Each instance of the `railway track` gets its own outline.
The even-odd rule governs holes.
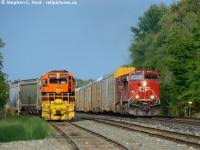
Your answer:
[[[77,144],[79,143],[77,143],[71,138],[69,134],[64,131],[57,125],[56,124],[56,123],[51,121],[50,124],[51,122],[51,124],[61,135],[70,145],[70,148],[76,150],[81,150],[80,146]]]
[[[72,149],[79,150],[94,150],[92,149],[98,150],[107,149],[105,150],[110,150],[114,149],[119,150],[130,150],[130,148],[125,145],[124,145],[113,140],[103,136],[99,134],[81,127],[74,124],[72,123],[74,122],[51,122],[51,123],[62,135],[72,146]]]
[[[169,122],[181,124],[184,124],[193,126],[200,127],[200,119],[196,119],[182,118],[158,118],[154,117],[149,120],[153,121],[156,120],[154,121]]]
[[[113,126],[127,130],[136,132],[134,131],[140,132],[151,135],[161,138],[170,140],[178,143],[185,144],[189,146],[196,147],[194,148],[199,148],[200,146],[200,138],[199,136],[184,134],[170,131],[159,129],[155,129],[155,128],[138,125],[130,123],[117,121],[116,120],[104,119],[98,118],[84,117],[80,117],[83,119],[91,120],[97,122]]]
[[[121,115],[121,113],[119,117],[119,115],[112,114],[112,115],[103,114],[107,117],[111,117],[120,118],[135,119],[136,121],[139,120],[145,120],[147,122],[151,121],[151,122],[153,121],[162,122],[166,123],[165,122],[175,123],[177,124],[190,126],[195,128],[197,128],[195,127],[200,128],[200,118],[187,118],[181,117],[183,118],[178,117],[162,116],[164,117],[160,116],[156,117],[157,116],[151,117],[138,117],[126,115]],[[80,115],[83,113],[78,113],[78,115]]]

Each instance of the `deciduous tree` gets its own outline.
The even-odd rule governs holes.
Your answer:
[[[3,64],[3,55],[0,51],[0,109],[5,105],[6,101],[7,84],[6,81],[6,74],[2,72]],[[4,45],[3,41],[2,40],[1,38],[0,41],[0,47],[1,49]]]

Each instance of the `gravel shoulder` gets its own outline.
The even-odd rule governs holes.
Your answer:
[[[57,150],[55,149],[61,150],[65,150],[67,149],[66,146],[62,145],[54,138],[51,138],[49,139],[38,140],[24,141],[8,142],[4,143],[0,143],[0,150]]]

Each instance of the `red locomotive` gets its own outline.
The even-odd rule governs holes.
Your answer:
[[[137,70],[133,67],[120,67],[112,74],[104,76],[91,83],[80,88],[76,90],[76,111],[82,111],[103,112],[108,111],[112,112],[116,112],[124,114],[131,114],[137,116],[154,116],[160,114],[159,83],[159,75],[156,71],[152,71],[142,70],[141,71]]]
[[[132,114],[138,116],[148,116],[146,115],[152,116],[156,115],[160,113],[160,109],[159,88],[159,75],[157,72],[153,71],[141,70],[143,71],[135,70],[127,74],[126,74],[117,78],[116,79],[116,88],[117,92],[116,105],[120,108],[122,108],[121,112],[126,112],[124,113]]]

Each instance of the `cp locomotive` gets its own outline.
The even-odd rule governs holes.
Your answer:
[[[60,70],[62,71],[54,71],[48,72],[39,78],[38,79],[20,80],[11,83],[10,87],[10,91],[9,98],[11,105],[19,112],[17,113],[30,114],[40,114],[44,119],[49,120],[67,120],[73,118],[75,114],[74,112],[75,100],[75,87],[76,83],[74,76],[69,73],[69,72],[65,70]]]
[[[137,116],[154,116],[160,114],[159,83],[159,75],[156,71],[146,70],[137,70],[133,67],[120,67],[112,74],[104,76],[91,83],[80,88],[76,89],[76,111],[82,111],[89,112],[87,111],[98,112],[112,112],[125,114],[129,114]]]

